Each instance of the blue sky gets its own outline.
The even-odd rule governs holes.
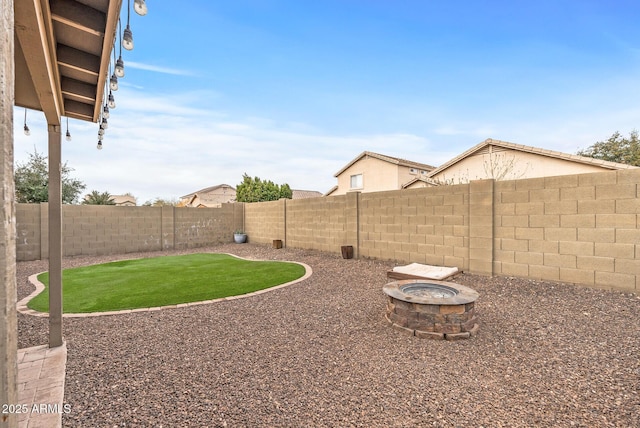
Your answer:
[[[573,153],[619,131],[624,135],[640,127],[640,3],[634,0],[445,1],[425,0],[256,0],[167,2],[148,0],[149,13],[144,17],[131,13],[135,50],[123,52],[126,73],[115,96],[118,108],[112,110],[102,152],[96,150],[97,125],[69,120],[72,142],[63,141],[63,158],[74,170],[73,176],[87,183],[87,191],[132,192],[140,204],[155,197],[174,198],[216,184],[238,185],[244,173],[302,189],[325,192],[337,183],[334,174],[365,149],[437,166],[487,138]],[[15,160],[22,164],[34,147],[46,153],[46,127],[41,112],[27,112],[32,136],[22,135],[23,109],[15,109]]]

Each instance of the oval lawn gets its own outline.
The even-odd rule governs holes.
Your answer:
[[[252,261],[225,254],[199,253],[195,254],[127,260],[63,270],[63,313],[90,313],[165,306],[209,300],[255,292],[293,281],[305,275],[306,269],[302,264],[277,261]],[[31,309],[41,312],[48,312],[49,297],[48,289],[49,273],[38,274],[38,280],[45,285],[45,290],[32,299],[27,306]]]

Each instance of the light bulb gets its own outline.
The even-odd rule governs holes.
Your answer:
[[[116,91],[118,90],[118,80],[116,75],[115,73],[111,76],[110,80],[110,84],[109,86],[111,90]]]
[[[115,99],[112,93],[110,92],[108,96],[108,107],[111,109],[115,109],[116,107]]]
[[[66,141],[71,141],[72,139],[71,135],[68,129],[66,132]]]
[[[24,125],[24,134],[27,136],[31,135],[30,134],[30,130],[26,123]]]
[[[105,131],[101,126],[98,131],[98,136],[100,137],[104,136],[105,132]]]
[[[102,150],[102,141],[98,141],[97,148],[98,150]]]
[[[128,23],[123,33],[122,40],[122,45],[125,49],[129,50],[133,50],[134,46],[132,32]]]
[[[121,56],[120,55],[116,62],[115,67],[115,75],[120,78],[125,77],[124,62]]]
[[[134,9],[137,14],[141,16],[143,16],[147,14],[148,10],[146,5],[145,0],[134,0]]]
[[[105,130],[108,129],[108,123],[107,119],[103,118],[101,123],[100,127]]]
[[[102,116],[106,119],[108,119],[110,116],[109,108],[108,105],[105,104],[103,108],[103,112]]]

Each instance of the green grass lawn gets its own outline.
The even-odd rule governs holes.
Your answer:
[[[123,261],[63,270],[63,313],[83,313],[154,307],[207,300],[248,293],[282,284],[302,277],[305,273],[305,268],[299,264],[273,261],[251,261],[239,259],[225,254],[190,254],[192,255],[171,256]],[[45,272],[37,277],[45,286],[45,290],[28,303],[29,308],[42,312],[48,312],[48,289],[49,273]]]

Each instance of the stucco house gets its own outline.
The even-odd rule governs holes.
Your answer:
[[[371,152],[365,150],[334,175],[338,179],[338,184],[324,195],[329,196],[342,195],[352,191],[365,192],[371,192],[401,189],[404,184],[416,178],[425,177],[435,168],[434,166]]]
[[[492,178],[499,180],[507,180],[597,172],[609,170],[631,169],[635,166],[554,151],[492,139],[487,139],[433,170],[427,176],[430,180],[444,184],[455,184],[464,183],[474,180]]]
[[[441,185],[466,183],[470,181],[491,178],[498,180],[507,180],[576,174],[638,168],[636,166],[608,161],[492,139],[487,139],[436,168],[429,165],[366,151],[362,153],[334,175],[338,180],[338,185],[332,188],[326,195],[341,195],[350,191],[369,192],[437,186]]]
[[[224,203],[236,202],[236,189],[226,184],[219,185],[205,188],[181,197],[178,206],[185,207],[194,207],[198,208],[207,207],[219,207]],[[306,198],[319,197],[323,196],[321,192],[305,190],[296,190],[292,189],[292,199],[302,199]]]
[[[186,195],[181,197],[179,205],[185,207],[219,207],[224,203],[234,202],[236,199],[236,189],[230,185],[224,184],[219,184],[219,185],[208,187]]]
[[[134,196],[128,195],[112,195],[111,200],[113,200],[116,206],[136,206],[136,199]]]

